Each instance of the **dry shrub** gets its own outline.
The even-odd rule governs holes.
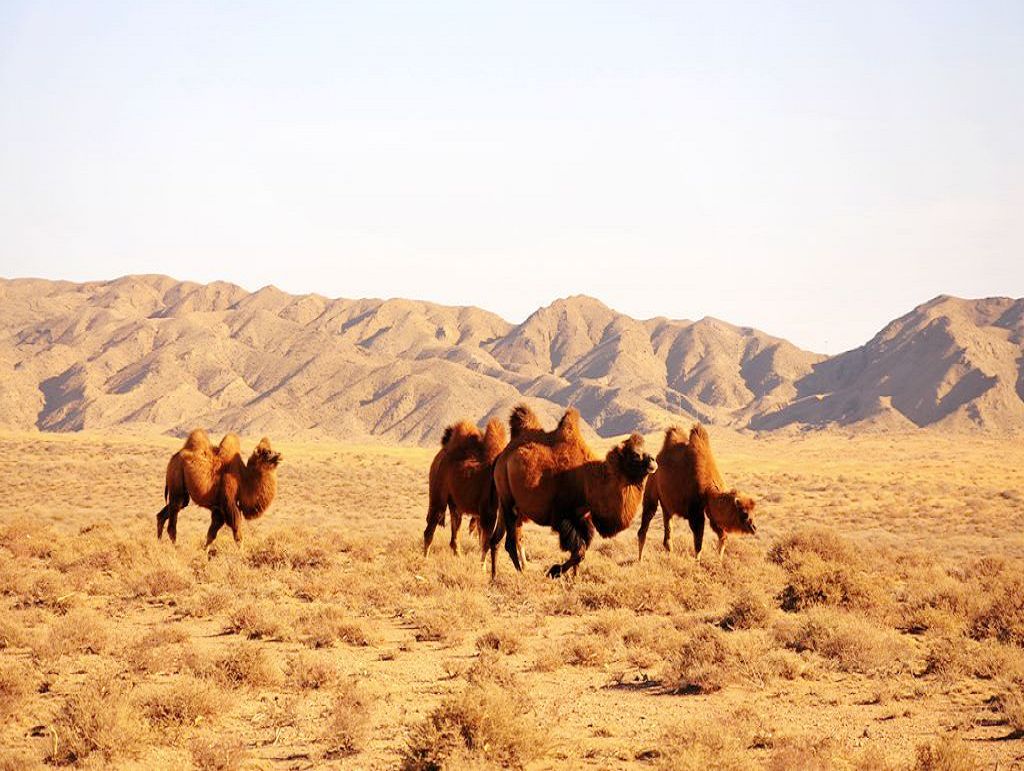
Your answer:
[[[490,614],[490,608],[484,599],[474,594],[447,594],[442,596],[435,606],[417,612],[416,617],[417,632],[416,639],[420,641],[440,641],[452,644],[459,642],[465,635],[467,629],[485,622]]]
[[[191,595],[179,601],[177,607],[182,614],[195,618],[206,618],[217,615],[230,607],[235,598],[236,594],[224,585],[203,586]]]
[[[249,639],[285,639],[290,626],[281,607],[268,601],[249,601],[238,606],[230,613],[225,631],[232,633],[243,635]]]
[[[663,734],[657,751],[659,768],[675,771],[703,771],[714,768],[723,771],[754,771],[759,767],[745,750],[745,744],[732,727],[712,726],[683,725],[671,728]]]
[[[325,757],[334,758],[355,754],[364,748],[371,734],[372,725],[373,700],[361,685],[354,681],[349,680],[340,683],[333,694],[331,704],[320,739]]]
[[[28,558],[45,559],[50,557],[53,552],[53,545],[57,539],[52,531],[37,521],[26,517],[20,517],[14,520],[8,520],[0,529],[0,547],[7,549],[14,558]]]
[[[565,663],[563,652],[553,647],[545,647],[536,656],[532,665],[532,670],[540,672],[552,672],[562,667]]]
[[[120,660],[135,672],[142,673],[150,673],[158,671],[174,671],[180,668],[192,651],[190,639],[187,633],[177,625],[162,625],[153,628],[147,633],[130,644],[121,652]]]
[[[879,672],[886,673],[907,670],[910,647],[896,632],[879,628],[864,617],[824,608],[809,612],[804,618],[787,620],[775,627],[776,638],[785,646],[798,652],[811,651],[833,662],[840,670],[868,674]]]
[[[522,635],[521,630],[507,626],[496,627],[477,638],[475,645],[479,651],[492,650],[511,655],[520,651],[522,647]]]
[[[211,684],[189,675],[179,677],[166,685],[150,687],[140,698],[140,702],[149,721],[160,728],[194,726],[222,714],[227,708],[229,700],[225,693]]]
[[[55,660],[61,656],[73,654],[97,654],[105,652],[109,646],[108,623],[95,611],[83,608],[70,611],[67,615],[54,618],[49,627],[45,636],[35,641],[34,655],[43,660]]]
[[[693,560],[656,560],[624,566],[617,565],[609,560],[600,560],[586,565],[576,586],[579,602],[585,610],[624,608],[637,613],[668,613],[706,609],[722,602],[726,596],[724,587],[706,570]]]
[[[120,678],[111,670],[92,675],[67,698],[51,727],[53,739],[47,758],[50,763],[63,764],[77,763],[96,753],[108,763],[121,758],[137,757],[150,742],[148,729],[132,698],[131,685]]]
[[[23,663],[12,661],[0,661],[0,719],[4,718],[15,713],[23,700],[30,694],[38,690],[40,680],[38,672],[35,668]]]
[[[29,645],[32,639],[31,633],[15,618],[13,613],[7,612],[0,616],[0,651],[10,648],[21,648]]]
[[[248,753],[241,741],[235,738],[222,736],[214,734],[207,734],[198,737],[191,742],[190,749],[193,762],[199,771],[237,771],[248,757]]]
[[[227,685],[236,686],[267,687],[279,685],[283,678],[279,666],[271,657],[263,646],[254,642],[244,642],[237,645],[229,652],[215,662],[214,669],[217,676]]]
[[[761,628],[766,627],[771,619],[771,610],[766,599],[763,594],[748,590],[741,593],[732,603],[720,623],[725,630]]]
[[[262,539],[250,539],[246,541],[244,547],[248,564],[255,568],[265,568],[287,570],[318,570],[328,568],[332,565],[332,555],[344,550],[338,538],[333,538],[316,531],[303,529],[275,531]]]
[[[308,646],[314,648],[329,647],[338,641],[357,646],[367,646],[373,644],[373,639],[361,622],[350,618],[337,607],[330,605],[319,605],[299,615],[295,625],[299,638]]]
[[[1003,643],[1024,647],[1024,578],[1002,575],[995,580],[995,585],[987,584],[985,594],[988,599],[986,605],[976,613],[971,624],[971,636],[977,639],[995,639]]]
[[[661,678],[668,688],[677,693],[704,693],[717,691],[734,680],[738,657],[723,633],[717,628],[701,625],[683,639],[680,647],[668,663]]]
[[[987,679],[999,677],[1024,678],[1024,655],[1018,649],[1000,644],[992,640],[977,641],[955,635],[942,635],[930,639],[923,674],[935,675],[946,681],[953,681],[968,677]]]
[[[916,760],[915,767],[916,771],[974,771],[980,766],[974,754],[962,740],[947,736],[943,736],[928,742],[918,745],[916,752]]]
[[[508,688],[515,685],[516,679],[515,675],[497,651],[485,649],[477,657],[472,664],[464,673],[466,679],[475,684],[492,683]]]
[[[793,768],[803,771],[831,771],[842,763],[837,758],[841,751],[829,737],[787,737],[774,743],[773,750],[767,768],[773,771],[788,771]]]
[[[338,670],[332,659],[324,655],[307,652],[301,652],[292,658],[289,669],[289,677],[296,687],[306,690],[321,689],[334,683],[338,677]]]
[[[49,568],[35,570],[27,566],[13,569],[24,571],[17,578],[17,584],[11,593],[16,594],[15,608],[43,607],[58,613],[64,613],[79,604],[80,596],[69,584],[65,576]]]
[[[994,702],[994,707],[1009,727],[1013,736],[1019,738],[1024,737],[1024,694],[1022,694],[1020,684],[1007,689],[997,696]]]
[[[133,564],[123,571],[122,579],[127,590],[135,597],[159,597],[165,595],[180,595],[192,590],[195,579],[191,570],[178,559],[176,552],[160,549],[149,552],[137,564]]]
[[[868,611],[881,615],[889,608],[890,600],[882,580],[877,574],[877,566],[868,565],[852,545],[831,531],[816,529],[799,531],[780,540],[769,550],[768,558],[786,570],[787,582],[780,595],[781,608],[788,611],[798,611],[821,605]]]
[[[0,771],[35,771],[43,766],[37,758],[22,750],[12,750],[0,749]]]
[[[601,666],[609,662],[613,657],[613,651],[609,650],[609,645],[606,638],[598,634],[570,635],[564,642],[562,659],[567,664],[578,666]]]
[[[402,755],[401,767],[409,771],[427,771],[433,769],[468,767],[484,764],[512,768],[521,768],[543,755],[546,744],[546,735],[537,724],[530,701],[524,694],[490,683],[469,685],[462,693],[447,698],[422,722],[413,727]]]

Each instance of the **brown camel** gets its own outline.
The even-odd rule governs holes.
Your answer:
[[[493,417],[488,423],[484,432],[465,420],[449,426],[444,431],[441,446],[432,463],[429,476],[429,503],[423,541],[424,556],[428,554],[436,526],[444,525],[445,509],[451,512],[451,534],[450,547],[454,554],[459,554],[459,531],[463,516],[470,516],[470,533],[476,528],[480,541],[482,561],[486,555],[497,514],[497,505],[493,482],[493,465],[495,459],[507,443],[505,430],[501,421]]]
[[[638,535],[639,560],[642,555],[649,525],[660,503],[663,512],[665,549],[671,552],[671,520],[674,515],[686,517],[693,534],[695,558],[700,560],[706,513],[712,529],[718,537],[718,551],[723,557],[727,538],[730,533],[754,534],[757,530],[752,518],[755,501],[733,489],[726,490],[713,455],[707,430],[699,423],[692,427],[688,440],[682,428],[673,426],[666,430],[663,446],[657,457],[658,470],[647,482],[644,494],[643,512]]]
[[[218,447],[213,448],[204,429],[196,429],[191,432],[182,449],[172,456],[167,466],[165,486],[165,506],[157,515],[157,537],[162,538],[165,522],[170,540],[175,543],[178,512],[192,501],[211,512],[211,523],[207,536],[206,547],[210,546],[223,524],[229,525],[236,542],[241,542],[241,520],[258,518],[271,505],[276,493],[276,470],[282,455],[273,451],[267,437],[262,438],[246,463],[242,461],[238,437],[232,433],[225,435]]]
[[[654,458],[645,452],[642,435],[634,434],[610,450],[602,461],[587,446],[579,428],[579,412],[569,408],[553,432],[544,432],[534,414],[524,404],[515,408],[510,419],[512,441],[496,460],[494,476],[501,517],[490,542],[492,577],[495,571],[495,553],[501,537],[507,533],[506,548],[517,570],[523,570],[520,555],[521,526],[527,519],[558,531],[561,548],[570,553],[569,559],[548,569],[549,577],[558,577],[582,561],[596,531],[606,538],[614,536],[630,525],[641,503],[645,478],[657,468]]]

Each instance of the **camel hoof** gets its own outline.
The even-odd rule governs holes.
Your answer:
[[[562,565],[558,564],[554,564],[547,572],[548,578],[555,579],[560,578],[563,574],[564,571]]]

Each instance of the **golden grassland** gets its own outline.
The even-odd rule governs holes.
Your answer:
[[[381,768],[550,767],[955,769],[1009,767],[1024,760],[1024,453],[1020,441],[938,435],[844,437],[832,434],[762,438],[712,434],[726,480],[758,498],[758,539],[734,539],[723,562],[709,542],[702,563],[692,560],[688,527],[677,520],[673,555],[662,551],[659,515],[637,565],[635,529],[593,547],[575,580],[549,581],[543,573],[558,556],[554,533],[527,527],[528,572],[517,576],[503,551],[495,584],[481,570],[474,537],[464,532],[464,554],[453,557],[440,530],[428,558],[420,554],[430,449],[275,443],[284,453],[278,499],[263,520],[247,524],[241,548],[224,531],[209,556],[201,549],[209,514],[192,506],[180,513],[178,546],[156,541],[154,515],[162,505],[163,466],[177,439],[90,435],[1,435],[0,455],[0,770],[72,764],[90,767],[305,768],[326,766]]]

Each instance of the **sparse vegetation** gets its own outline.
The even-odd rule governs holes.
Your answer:
[[[209,558],[202,550],[203,513],[184,508],[178,547],[155,543],[151,509],[139,510],[154,477],[101,463],[108,449],[160,475],[173,442],[41,436],[28,441],[0,437],[0,464],[13,471],[0,515],[0,770],[52,764],[220,769],[279,764],[284,756],[308,754],[309,762],[360,766],[457,767],[564,765],[856,769],[960,768],[1008,763],[1022,732],[1024,648],[1019,642],[1019,577],[1024,571],[1018,539],[996,537],[979,522],[1024,523],[1024,500],[997,494],[1024,481],[998,444],[972,444],[986,464],[967,488],[932,442],[906,447],[917,471],[898,477],[876,459],[887,456],[888,440],[856,439],[873,449],[833,456],[829,437],[803,437],[776,454],[774,441],[725,437],[717,450],[730,479],[762,501],[759,539],[736,539],[724,561],[661,551],[659,521],[640,565],[631,533],[595,543],[575,580],[549,581],[543,570],[559,557],[557,539],[540,528],[526,527],[527,572],[501,571],[493,585],[481,571],[477,554],[421,553],[426,472],[432,449],[289,447],[273,516],[252,525],[241,548],[223,538]],[[74,468],[62,485],[88,474],[100,492],[71,513],[57,511],[18,468]],[[834,726],[826,740],[807,731],[809,712]],[[385,469],[391,481],[372,501],[364,496]],[[954,725],[963,740],[938,741]],[[22,506],[28,516],[9,514],[4,506]],[[972,490],[995,489],[991,502]]]

